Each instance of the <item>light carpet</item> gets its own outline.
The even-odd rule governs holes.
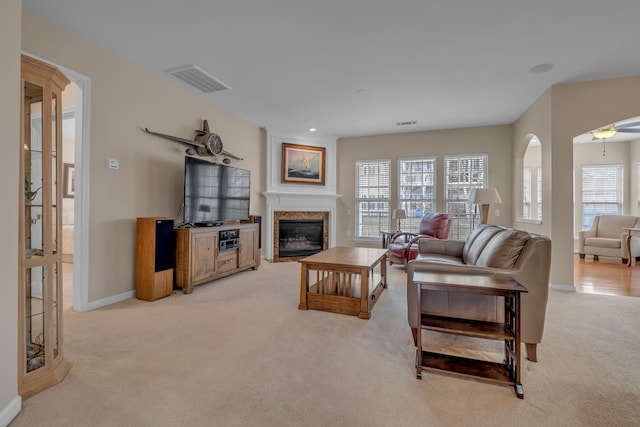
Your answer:
[[[389,267],[389,285],[376,304],[369,320],[326,312],[298,310],[300,264],[263,262],[258,271],[247,271],[196,288],[190,296],[175,290],[172,296],[153,302],[130,300],[84,314],[65,310],[65,354],[74,366],[62,383],[24,401],[22,411],[10,426],[447,426],[631,426],[640,423],[640,298],[550,292],[544,338],[538,349],[538,364],[523,360],[522,378],[525,400],[516,399],[513,388],[425,372],[417,381],[414,366],[415,351],[406,319],[405,270]],[[474,343],[458,338],[442,338],[441,345],[463,348]]]

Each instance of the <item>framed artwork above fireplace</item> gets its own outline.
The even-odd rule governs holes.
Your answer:
[[[294,184],[317,185],[325,185],[326,147],[321,147],[293,144],[282,142],[282,183]]]

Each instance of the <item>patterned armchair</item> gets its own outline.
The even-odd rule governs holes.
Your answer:
[[[388,246],[388,258],[392,264],[404,265],[409,261],[415,259],[418,253],[418,241],[422,238],[428,238],[447,239],[451,225],[451,221],[446,213],[431,213],[425,215],[420,222],[419,233],[405,232],[399,232],[393,235]]]

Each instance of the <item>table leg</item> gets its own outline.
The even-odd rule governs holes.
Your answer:
[[[632,236],[630,231],[626,238],[626,245],[628,258],[627,267],[630,268],[632,264],[631,247],[631,240]]]
[[[387,255],[385,254],[381,261],[380,272],[381,270],[381,278],[383,285],[384,288],[387,288]]]
[[[308,283],[308,269],[309,271],[308,265],[303,263],[301,266],[301,270],[300,293],[300,297],[299,310],[308,310],[307,300],[307,296],[309,288]]]
[[[359,318],[366,319],[370,319],[370,314],[368,300],[369,302],[369,271],[366,267],[360,271],[361,285],[360,308]]]

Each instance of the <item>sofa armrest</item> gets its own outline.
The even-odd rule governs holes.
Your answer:
[[[578,238],[579,247],[579,251],[577,251],[581,254],[585,254],[585,239],[588,238],[592,237],[596,237],[596,230],[597,229],[593,228],[592,229],[581,231],[579,231]]]
[[[439,254],[462,258],[462,254],[465,242],[463,241],[462,241],[428,238],[418,239],[419,253],[424,254]]]
[[[416,233],[410,232],[396,232],[391,238],[390,243],[396,243],[407,244],[410,240],[416,236]],[[396,241],[401,238],[403,239],[400,241]]]
[[[406,267],[407,275],[412,278],[414,272],[446,273],[451,274],[487,275],[493,275],[502,270],[490,267],[486,267],[461,264],[452,264],[441,262],[434,262],[427,260],[420,260],[416,259],[409,262]]]

